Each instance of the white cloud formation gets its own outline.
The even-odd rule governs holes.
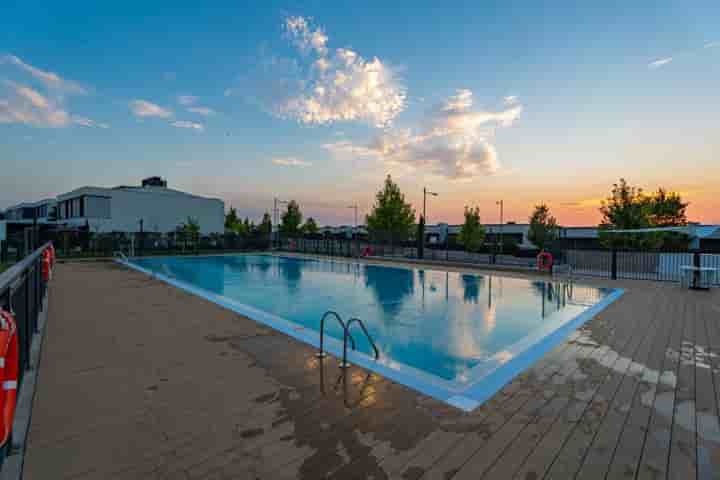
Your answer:
[[[707,48],[712,48],[720,46],[720,41],[715,41],[713,42],[709,42],[704,45],[704,48],[709,49]]]
[[[45,85],[47,87],[71,94],[83,94],[88,92],[80,85],[76,82],[64,79],[54,72],[45,71],[27,63],[15,55],[7,54],[0,56],[0,65],[5,64],[13,65],[17,67]]]
[[[250,101],[257,101],[274,115],[284,119],[291,119],[303,124],[320,125],[343,121],[359,121],[378,127],[387,127],[396,116],[406,108],[406,90],[400,79],[396,70],[375,56],[367,60],[353,50],[346,48],[331,50],[328,46],[328,37],[322,29],[314,26],[310,20],[303,17],[287,17],[284,23],[284,35],[302,55],[297,59],[271,57],[265,58],[260,67],[257,79],[252,79],[250,87],[227,89],[225,94],[243,93]]]
[[[311,162],[301,160],[295,157],[277,157],[272,159],[272,163],[283,166],[299,167],[303,167],[312,166]]]
[[[204,131],[204,124],[188,121],[177,120],[172,122],[171,121],[171,125],[177,128],[192,129],[198,131]]]
[[[0,56],[0,123],[17,123],[37,127],[61,128],[75,124],[88,127],[98,127],[107,126],[84,117],[70,115],[65,106],[67,97],[72,95],[85,94],[86,90],[76,82],[61,78],[58,74],[37,68],[16,56],[7,54]]]
[[[79,116],[72,116],[72,122],[78,125],[89,127],[94,127],[98,128],[105,129],[109,128],[109,125],[105,123],[95,121],[91,119],[85,117]]]
[[[138,117],[150,117],[169,118],[173,116],[173,112],[158,105],[148,101],[140,99],[136,99],[130,102],[130,108],[133,114]]]
[[[215,111],[213,109],[206,107],[198,106],[196,107],[191,107],[187,108],[188,113],[189,112],[194,113],[205,116],[210,116],[215,114]]]
[[[347,141],[337,142],[323,145],[323,147],[337,155],[374,157],[382,160],[387,164],[425,170],[433,174],[452,179],[468,179],[497,172],[500,167],[496,150],[491,141],[497,128],[511,126],[519,117],[523,109],[516,99],[507,109],[495,112],[473,109],[473,95],[470,90],[461,89],[430,112],[420,128],[414,131],[409,129],[391,129],[384,132],[367,145],[356,145]]]
[[[503,102],[507,105],[514,105],[518,103],[518,96],[514,95],[508,95],[510,96],[506,96],[503,98]]]
[[[649,63],[648,67],[651,68],[656,69],[664,66],[672,62],[673,58],[674,57],[667,57],[665,58],[661,58]]]
[[[313,27],[311,18],[307,19],[301,16],[287,17],[283,26],[287,36],[292,43],[303,53],[308,53],[313,50],[321,57],[327,56],[328,51],[326,45],[328,41],[328,37],[320,27]]]
[[[180,105],[187,106],[195,104],[197,102],[198,98],[197,96],[189,95],[181,95],[177,97],[177,100]]]

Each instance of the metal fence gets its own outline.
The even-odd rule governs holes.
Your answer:
[[[720,254],[684,251],[674,252],[630,251],[610,250],[565,250],[563,254],[565,260],[572,268],[576,274],[608,278],[663,281],[680,281],[683,275],[682,266],[696,266],[720,269]],[[716,278],[716,282],[720,283],[720,278]]]
[[[46,290],[46,285],[42,275],[42,252],[51,244],[47,243],[0,274],[0,307],[14,314],[17,326],[19,358],[18,391],[22,388],[24,374],[30,367],[30,350],[34,335],[38,333],[38,321],[43,308]],[[7,453],[7,447],[12,443],[8,441],[0,454],[0,464]]]
[[[393,244],[375,243],[362,240],[322,238],[318,239],[296,238],[283,238],[280,243],[280,249],[284,251],[346,257],[356,257],[366,255],[397,259],[419,259],[418,250],[416,246],[410,246],[409,242],[404,244]],[[535,256],[525,257],[488,253],[473,253],[460,250],[429,248],[425,247],[423,259],[432,261],[478,265],[497,265],[527,268],[534,268],[536,264]]]

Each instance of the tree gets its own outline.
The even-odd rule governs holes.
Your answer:
[[[258,233],[262,235],[269,235],[272,231],[272,222],[270,214],[267,212],[265,212],[260,223],[257,228]]]
[[[601,243],[607,247],[618,248],[660,248],[664,246],[687,246],[687,236],[670,232],[632,233],[608,233],[607,230],[630,229],[637,229],[657,227],[680,226],[687,224],[686,211],[688,203],[684,202],[679,194],[660,188],[655,192],[648,195],[640,188],[629,185],[622,177],[618,183],[614,184],[610,196],[602,204],[600,211],[603,216],[599,231]]]
[[[464,224],[462,225],[458,240],[464,247],[467,252],[478,252],[485,238],[485,230],[480,221],[479,207],[471,207],[465,206],[464,211]]]
[[[550,243],[558,238],[558,226],[556,218],[550,214],[549,208],[546,204],[542,203],[535,206],[532,214],[529,219],[529,224],[528,239],[541,250],[544,250]]]
[[[225,217],[225,231],[238,232],[238,227],[240,223],[240,220],[237,214],[237,210],[235,208],[231,207]]]
[[[300,227],[302,223],[302,215],[299,204],[295,200],[291,200],[287,205],[286,211],[282,215],[281,220],[280,231],[283,235],[290,236],[294,236],[300,233]]]
[[[385,180],[384,186],[376,195],[376,201],[370,214],[366,216],[366,222],[368,230],[373,236],[384,235],[389,236],[391,243],[393,239],[403,240],[408,237],[415,221],[415,211],[410,204],[405,201],[405,196],[401,192],[397,184],[393,182],[392,178],[389,174]]]
[[[314,218],[310,217],[309,217],[304,224],[302,228],[302,230],[303,234],[308,235],[314,235],[318,233],[318,226]]]

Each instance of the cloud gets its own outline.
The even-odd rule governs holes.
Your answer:
[[[709,42],[704,45],[704,47],[705,49],[712,48],[720,46],[720,41],[716,41],[712,42]]]
[[[198,98],[197,96],[187,95],[181,95],[177,97],[177,100],[180,105],[187,106],[194,104],[197,102]]]
[[[88,92],[80,85],[76,82],[64,79],[54,72],[45,71],[27,63],[15,55],[8,54],[0,56],[0,65],[5,64],[14,65],[31,76],[36,80],[44,84],[47,88],[51,88],[60,91],[71,94],[84,94]]]
[[[215,114],[215,111],[207,107],[203,107],[200,106],[196,107],[191,107],[187,108],[187,111],[193,113],[199,114],[205,116],[210,116]]]
[[[104,128],[105,124],[97,123],[89,118],[69,114],[65,105],[68,97],[74,95],[85,94],[86,90],[76,82],[61,78],[58,74],[41,70],[13,55],[1,55],[0,60],[0,76],[6,78],[0,78],[0,123],[14,123],[37,127],[59,128],[75,124],[84,126]]]
[[[310,166],[313,164],[307,161],[301,160],[295,157],[278,157],[272,159],[272,163],[283,166],[300,167],[305,167]]]
[[[89,127],[93,127],[98,128],[105,129],[109,128],[109,125],[105,123],[97,122],[91,119],[85,117],[79,116],[72,116],[72,122],[78,125]]]
[[[329,38],[322,29],[313,25],[311,20],[303,17],[287,17],[284,23],[284,35],[301,54],[299,58],[289,58],[266,56],[260,64],[256,73],[248,77],[247,85],[226,90],[225,95],[240,93],[251,101],[258,101],[263,108],[279,118],[294,120],[302,124],[320,125],[342,122],[358,121],[378,127],[387,127],[393,119],[406,108],[406,90],[398,75],[397,70],[375,56],[367,60],[349,48],[329,49]]]
[[[505,96],[503,99],[503,103],[507,105],[514,105],[518,103],[518,97],[515,95],[508,95],[510,96]]]
[[[177,128],[192,129],[198,131],[204,131],[204,125],[200,123],[179,120],[171,122],[171,125]]]
[[[650,63],[649,63],[648,67],[654,69],[656,69],[664,66],[672,62],[673,58],[674,57],[668,57],[664,58],[658,59]]]
[[[173,112],[158,105],[141,99],[137,99],[130,102],[130,108],[133,114],[138,117],[150,117],[169,118],[173,116]]]
[[[511,126],[519,117],[522,111],[522,106],[516,102],[512,106],[500,111],[473,110],[473,93],[469,90],[462,88],[428,113],[418,129],[388,129],[366,145],[357,145],[347,141],[337,142],[323,145],[324,148],[339,156],[357,156],[378,158],[391,166],[407,167],[413,170],[423,169],[432,174],[451,179],[468,179],[497,172],[500,167],[497,151],[491,141],[497,128]]]

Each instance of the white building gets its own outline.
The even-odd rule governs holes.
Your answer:
[[[148,232],[168,233],[175,230],[181,224],[192,218],[198,222],[201,234],[224,233],[224,202],[219,199],[203,197],[168,188],[166,182],[156,177],[143,180],[142,186],[121,186],[109,188],[85,186],[60,195],[56,199],[39,202],[21,204],[6,210],[6,222],[33,224],[36,214],[38,223],[64,225],[76,227],[89,226],[90,230],[95,233],[118,232],[137,232],[141,230]]]

